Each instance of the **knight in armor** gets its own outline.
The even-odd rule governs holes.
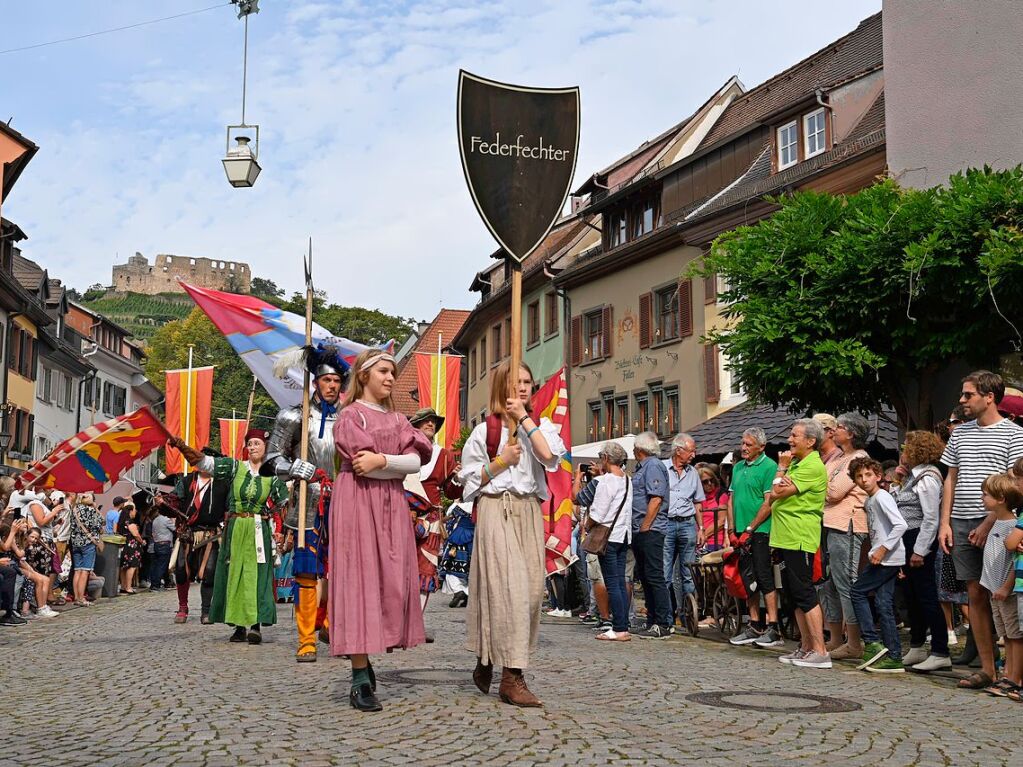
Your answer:
[[[180,624],[186,622],[189,614],[188,596],[191,583],[194,579],[200,583],[201,606],[200,621],[204,625],[212,623],[209,617],[221,534],[231,492],[230,482],[213,478],[212,474],[198,470],[181,476],[174,487],[178,501],[177,545],[174,568],[179,605],[174,621]]]
[[[262,473],[272,473],[282,480],[307,480],[307,486],[304,547],[298,547],[298,503],[299,481],[294,483],[284,526],[294,545],[293,575],[297,589],[295,611],[298,635],[297,662],[316,662],[317,631],[326,624],[326,609],[319,606],[327,599],[326,575],[328,516],[331,490],[336,473],[335,448],[333,433],[340,396],[347,383],[349,366],[335,346],[321,345],[303,348],[300,357],[281,359],[275,366],[275,374],[285,378],[289,367],[304,363],[316,388],[310,400],[309,420],[303,423],[301,406],[285,408],[279,412],[270,436],[267,459],[262,469]],[[307,462],[300,459],[303,431],[308,435]]]

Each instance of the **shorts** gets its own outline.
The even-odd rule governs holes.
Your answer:
[[[587,552],[586,556],[587,576],[591,582],[604,584],[602,572],[598,559],[598,555]]]
[[[971,519],[960,519],[954,518],[950,519],[953,539],[953,545],[951,553],[956,577],[959,581],[979,581],[983,567],[983,547],[978,547],[969,542],[968,537],[971,532],[984,521],[983,517]]]
[[[797,550],[781,549],[781,553],[784,565],[783,578],[783,586],[787,593],[787,598],[792,605],[805,613],[809,612],[819,605],[816,589],[813,584],[813,569],[814,553]]]
[[[1018,599],[1016,594],[1012,593],[1004,600],[991,599],[991,606],[995,629],[995,635],[1007,639],[1023,639],[1023,631],[1020,626],[1020,618],[1018,608]]]
[[[90,543],[83,547],[72,547],[72,562],[75,570],[90,571],[95,570],[96,554],[96,547],[94,543]]]
[[[775,592],[775,583],[771,549],[769,543],[769,533],[754,532],[751,537],[751,551],[754,573],[757,584],[756,594],[769,594]]]

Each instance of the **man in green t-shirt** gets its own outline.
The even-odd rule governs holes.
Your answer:
[[[832,668],[831,658],[824,645],[822,614],[813,583],[813,558],[819,547],[828,480],[827,473],[818,451],[824,437],[822,426],[811,419],[799,419],[792,425],[788,441],[791,450],[779,454],[778,467],[769,499],[770,510],[761,509],[749,526],[755,529],[770,515],[772,519],[770,546],[781,551],[784,568],[784,587],[796,608],[795,614],[801,635],[801,646],[794,652],[780,657],[781,662],[805,668]]]
[[[771,519],[769,515],[755,530],[750,525],[760,510],[766,507],[766,514],[770,514],[769,498],[778,464],[763,453],[768,439],[762,428],[749,428],[743,434],[741,448],[742,460],[734,466],[728,506],[729,526],[750,541],[755,582],[751,587],[747,601],[750,621],[745,630],[729,640],[735,646],[754,644],[759,647],[773,647],[785,645],[778,624],[777,606],[770,540]],[[762,621],[760,613],[760,597],[762,593],[766,605],[767,621]]]

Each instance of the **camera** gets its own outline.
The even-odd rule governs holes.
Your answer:
[[[585,464],[580,464],[579,468],[583,476],[588,480],[592,480],[593,476],[592,471],[593,467],[591,463],[583,463]]]

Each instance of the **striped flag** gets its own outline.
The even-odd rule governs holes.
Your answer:
[[[290,368],[287,379],[280,379],[273,372],[274,363],[283,356],[294,352],[305,344],[305,320],[303,316],[282,310],[254,296],[230,293],[194,286],[179,280],[181,286],[210,319],[280,408],[301,404],[304,370],[301,365]],[[321,343],[338,347],[345,359],[351,362],[366,346],[334,335],[315,322],[312,326],[312,345]],[[393,350],[393,339],[380,346],[389,352]]]
[[[547,381],[533,396],[531,402],[536,419],[547,417],[558,429],[566,448],[566,452],[557,471],[546,475],[549,493],[549,499],[543,503],[546,556],[546,567],[548,575],[566,570],[577,558],[571,551],[573,527],[571,436],[568,393],[564,367]]]
[[[166,371],[165,408],[167,430],[171,435],[180,437],[191,447],[200,450],[209,444],[211,418],[213,366]],[[180,451],[168,446],[166,452],[166,473],[171,474],[181,473],[185,468],[185,463]]]
[[[238,460],[242,460],[242,450],[244,446],[244,436],[248,428],[248,421],[244,419],[219,418],[220,436],[220,452],[224,455]]]
[[[435,439],[437,444],[450,450],[460,431],[459,409],[460,393],[460,378],[461,356],[417,353],[416,358],[419,405],[424,408],[431,407],[446,420],[437,433]]]
[[[109,489],[128,469],[164,444],[169,436],[165,428],[147,408],[141,409],[92,426],[61,443],[48,455],[30,466],[18,476],[17,483],[22,487],[56,488],[66,492],[89,492],[100,493]]]

